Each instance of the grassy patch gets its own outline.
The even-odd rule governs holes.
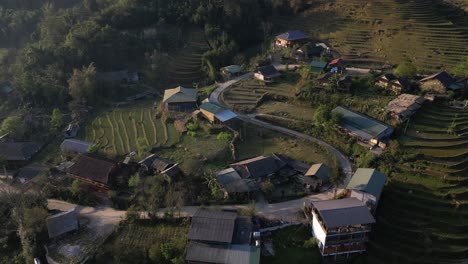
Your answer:
[[[161,248],[170,245],[172,253],[177,253],[182,256],[185,251],[186,244],[189,227],[189,221],[186,219],[180,219],[176,220],[162,220],[156,224],[149,221],[141,220],[131,224],[126,224],[114,233],[102,247],[92,263],[149,263],[149,251],[151,247]]]
[[[284,117],[298,120],[305,121],[313,122],[314,116],[314,109],[310,106],[299,104],[300,103],[289,102],[267,101],[259,106],[256,110],[256,113],[261,114],[266,114]]]
[[[275,256],[269,257],[262,257],[261,261],[262,263],[277,264],[291,263],[298,264],[308,264],[321,263],[321,259],[320,254],[317,248],[304,248],[303,245],[305,241],[311,238],[311,231],[308,227],[300,225],[302,226],[296,226],[290,227],[277,231],[273,232],[273,243],[275,252]]]

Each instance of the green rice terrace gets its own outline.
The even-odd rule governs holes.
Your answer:
[[[391,176],[378,213],[378,223],[376,227],[375,239],[371,243],[371,248],[369,255],[372,263],[426,263],[465,263],[468,256],[468,236],[466,232],[468,228],[468,193],[466,172],[468,167],[468,111],[452,109],[444,106],[427,105],[414,117],[405,135],[400,138],[400,143],[405,153],[399,155],[404,157],[405,161],[398,164]]]
[[[162,118],[155,119],[156,111],[150,103],[130,107],[116,108],[102,112],[95,117],[93,121],[90,122],[86,128],[86,133],[85,137],[87,141],[92,142],[99,145],[101,151],[113,155],[124,155],[133,151],[140,153],[150,149],[155,146],[171,146],[179,141],[179,134],[172,123],[165,123]]]
[[[267,95],[278,96],[284,98],[294,96],[295,90],[293,83],[280,81],[270,84],[265,84],[264,82],[254,79],[250,79],[238,83],[234,85],[228,90],[222,94],[221,100],[232,109],[243,112],[251,112],[261,103],[263,98]]]
[[[459,59],[468,55],[468,20],[466,15],[455,15],[456,9],[451,9],[447,6],[442,7],[429,0],[412,1],[379,0],[373,1],[351,0],[335,0],[333,1],[316,1],[310,9],[293,17],[289,16],[276,16],[274,21],[279,30],[301,29],[307,32],[313,37],[326,41],[348,61],[368,65],[376,63],[398,63],[407,58],[413,60],[419,70],[432,72],[442,68],[449,69],[457,63]],[[454,1],[461,2],[466,5],[466,1]]]

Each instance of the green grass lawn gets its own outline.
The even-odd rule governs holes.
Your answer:
[[[272,115],[304,121],[313,122],[314,118],[314,109],[310,106],[302,105],[298,103],[290,102],[267,101],[256,108],[256,114],[267,114]]]
[[[272,233],[275,256],[267,257],[262,257],[261,263],[274,264],[283,264],[288,263],[293,264],[310,264],[321,263],[321,259],[320,254],[317,248],[304,248],[303,245],[305,241],[311,238],[311,230],[307,227],[302,225],[300,226],[289,227]]]
[[[273,153],[283,154],[297,160],[305,162],[309,164],[319,163],[334,164],[332,158],[326,155],[315,145],[309,142],[288,137],[281,134],[259,128],[259,127],[248,125],[245,128],[246,135],[244,136],[245,140],[237,143],[236,146],[237,158],[241,160],[260,155],[270,155]]]

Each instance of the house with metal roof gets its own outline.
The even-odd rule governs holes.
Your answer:
[[[308,190],[313,191],[317,190],[325,184],[327,184],[330,182],[330,178],[332,171],[332,169],[325,164],[321,163],[317,164],[315,164],[311,166],[304,176],[304,182]]]
[[[368,116],[351,110],[343,106],[339,106],[332,110],[332,112],[341,115],[340,127],[346,131],[349,135],[356,137],[361,140],[374,146],[377,145],[382,146],[384,145],[378,143],[385,143],[390,137],[394,133],[394,128],[386,124]]]
[[[313,60],[310,64],[310,70],[313,72],[317,73],[324,72],[327,67],[328,63],[323,61]]]
[[[237,171],[232,168],[228,168],[218,172],[216,177],[219,184],[224,194],[224,197],[227,198],[231,195],[235,194],[239,195],[240,194],[248,194],[256,191],[260,188],[257,183],[254,179],[242,178]]]
[[[237,117],[237,114],[228,109],[225,108],[217,104],[209,102],[205,102],[207,103],[203,103],[200,107],[200,111],[205,118],[212,123],[224,123]]]
[[[67,211],[58,213],[51,216],[47,217],[46,222],[49,238],[56,238],[79,229],[79,224],[76,208],[72,208],[72,209]]]
[[[376,221],[365,204],[355,198],[346,198],[345,199],[318,201],[311,202],[312,225],[312,234],[318,241],[318,248],[323,258],[328,261],[336,261],[349,259],[351,257],[366,251],[366,244],[368,241],[372,226]]]
[[[299,30],[294,30],[292,31],[288,31],[276,36],[275,39],[275,45],[281,47],[292,47],[296,45],[302,45],[310,41],[310,36],[303,32]]]
[[[80,140],[72,139],[66,139],[61,143],[60,148],[62,152],[73,153],[83,154],[88,152],[88,150],[93,144],[93,143]]]
[[[188,237],[189,244],[187,249],[186,262],[191,263],[241,264],[258,264],[260,257],[260,249],[251,245],[252,239],[253,224],[249,217],[240,217],[234,212],[200,209],[193,215]]]
[[[164,93],[162,108],[166,110],[171,111],[183,112],[192,111],[197,108],[197,93],[196,89],[191,89],[180,86],[172,89],[166,89]]]
[[[241,72],[242,71],[240,66],[238,65],[231,65],[224,67],[220,69],[222,75],[228,78],[233,78],[231,77],[239,76]]]
[[[386,176],[378,170],[369,168],[358,168],[353,176],[350,180],[346,187],[348,191],[348,196],[356,198],[360,200],[368,206],[372,212],[375,212],[382,192],[385,185],[386,180]]]
[[[254,77],[259,80],[261,80],[265,82],[273,82],[275,78],[279,77],[281,75],[276,68],[272,65],[268,65],[268,66],[259,67],[255,73],[254,72]]]

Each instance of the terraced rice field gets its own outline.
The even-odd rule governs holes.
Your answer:
[[[238,111],[242,110],[243,111],[249,112],[257,107],[261,98],[266,94],[278,95],[287,97],[294,96],[294,88],[292,85],[279,81],[273,84],[266,84],[262,82],[255,79],[251,79],[244,81],[240,82],[235,85],[227,91],[223,93],[221,98],[227,106],[228,105],[231,109],[233,109]]]
[[[425,0],[402,1],[388,0],[365,1],[361,0],[336,0],[315,2],[314,7],[295,17],[281,16],[274,19],[279,31],[295,29],[301,29],[307,32],[312,36],[326,41],[348,61],[370,65],[377,63],[398,63],[407,58],[412,59],[420,71],[433,72],[442,68],[449,69],[460,61],[460,59],[468,55],[468,23],[460,24],[468,21],[467,17],[457,18],[457,25],[451,19],[450,13],[440,11],[433,1]]]
[[[434,105],[426,105],[414,118],[405,136],[400,137],[400,143],[408,154],[419,154],[417,161],[398,163],[389,183],[384,192],[384,196],[378,212],[378,222],[376,228],[375,239],[371,242],[369,256],[370,263],[467,263],[468,256],[468,134],[463,134],[468,127],[468,111],[451,109],[447,107]],[[447,135],[447,128],[453,125],[455,129],[453,133]]]
[[[168,75],[168,86],[177,86],[181,85],[187,87],[192,87],[195,83],[199,83],[205,76],[202,70],[202,56],[209,48],[205,40],[204,33],[201,29],[194,28],[189,31],[185,46],[170,56]]]
[[[179,141],[179,135],[172,123],[166,123],[161,119],[155,119],[155,113],[150,104],[145,106],[121,108],[116,108],[99,114],[86,128],[86,140],[99,145],[101,150],[105,153],[116,155],[123,155],[135,151],[140,153],[150,149],[157,145],[171,146]]]

